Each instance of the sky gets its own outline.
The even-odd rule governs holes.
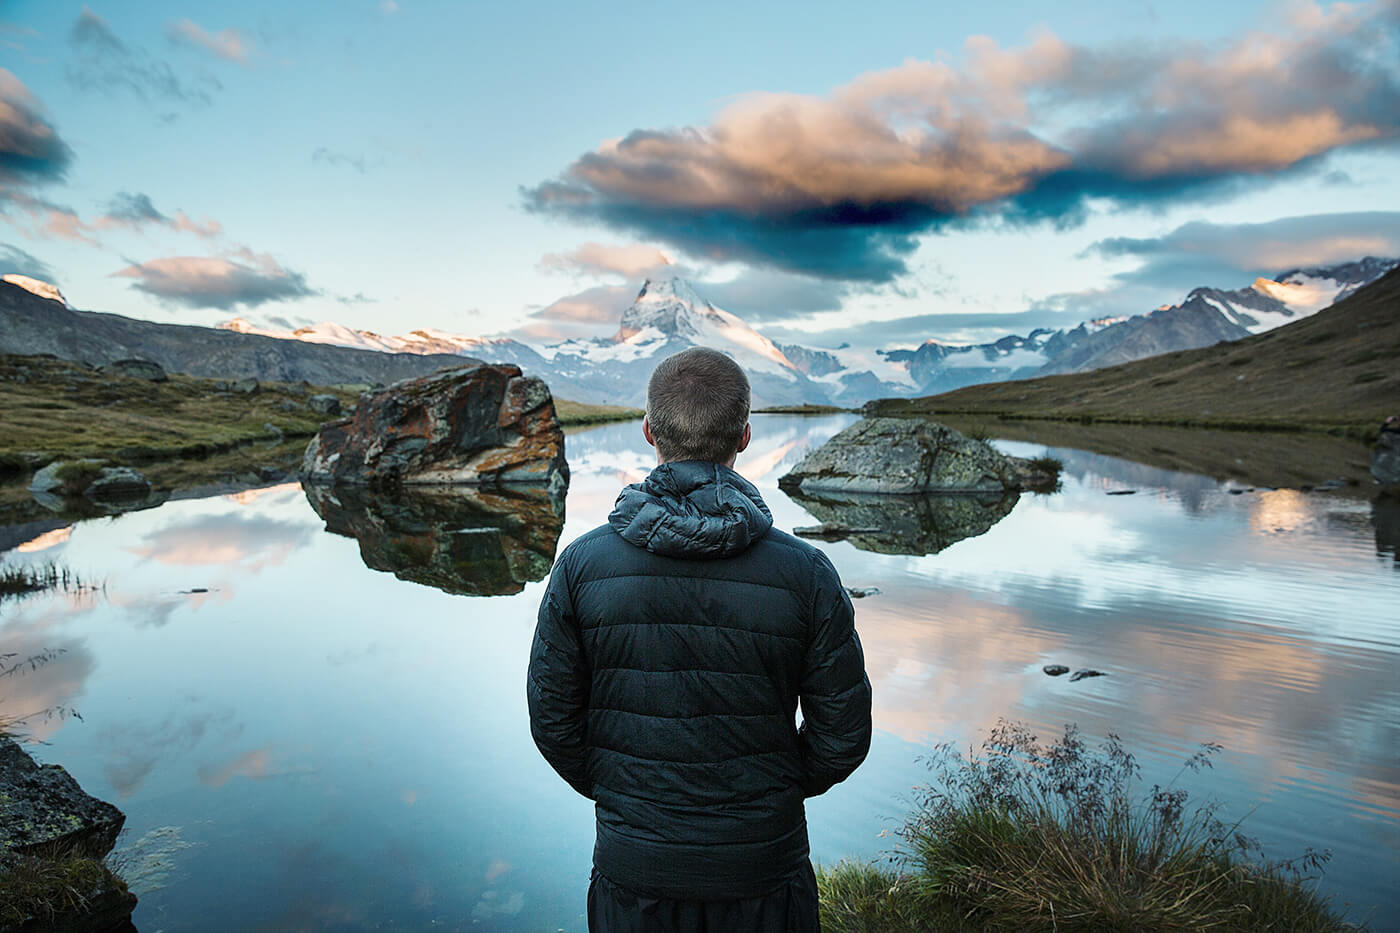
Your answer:
[[[538,342],[610,334],[646,276],[684,274],[706,296],[777,340],[819,347],[977,341],[1178,303],[1196,285],[1236,288],[1289,269],[1400,254],[1400,2],[1007,2],[957,9],[930,3],[476,4],[401,0],[63,2],[59,0],[0,0],[0,268],[56,283],[74,307],[205,326],[240,316],[264,326],[291,327],[328,320],[387,335],[428,327],[473,336],[510,335]]]

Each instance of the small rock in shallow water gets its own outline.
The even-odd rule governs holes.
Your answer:
[[[1053,677],[1057,677],[1069,672],[1068,666],[1057,664],[1045,665],[1042,669],[1045,674]]]
[[[1094,677],[1107,676],[1105,672],[1085,668],[1077,671],[1071,675],[1070,680],[1072,682],[1087,678]]]
[[[1119,496],[1132,495],[1136,493],[1136,490],[1111,490],[1106,493],[1106,495],[1113,496]]]
[[[880,590],[876,587],[846,587],[847,592],[851,598],[863,598],[879,594]]]

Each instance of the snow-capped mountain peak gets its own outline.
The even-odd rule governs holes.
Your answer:
[[[3,281],[20,287],[40,297],[57,301],[67,307],[67,302],[56,285],[27,276],[15,273],[10,273],[3,276]]]
[[[697,345],[713,347],[730,353],[746,368],[775,373],[787,378],[795,378],[798,369],[773,342],[756,331],[735,315],[718,308],[698,294],[690,283],[678,277],[645,281],[635,301],[624,311],[614,342],[638,345],[658,340],[681,340]]]

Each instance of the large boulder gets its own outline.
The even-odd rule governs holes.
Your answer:
[[[1370,471],[1372,476],[1381,487],[1383,492],[1400,496],[1400,418],[1393,416],[1382,425],[1373,451]]]
[[[342,414],[342,407],[338,397],[330,394],[318,394],[310,396],[308,400],[308,405],[313,412],[334,416]]]
[[[168,376],[165,370],[158,364],[152,361],[141,359],[131,358],[118,360],[107,364],[101,367],[103,372],[147,380],[153,382],[164,382],[168,380]]]
[[[518,366],[485,364],[444,371],[427,377],[399,382],[375,393],[362,396],[352,417],[325,424],[308,446],[301,471],[308,482],[375,486],[540,484],[557,494],[567,487],[568,471],[564,456],[564,439],[548,388],[538,379],[522,376]]]
[[[59,765],[38,765],[16,742],[0,734],[0,875],[7,875],[15,882],[7,892],[6,917],[0,917],[0,931],[22,933],[43,930],[62,930],[71,933],[102,933],[131,929],[129,919],[138,899],[102,861],[112,848],[126,818],[117,808],[84,792],[73,777]]]
[[[811,452],[778,482],[782,488],[807,492],[886,493],[1001,493],[1008,490],[1050,488],[1058,479],[1053,473],[1035,468],[1031,462],[1000,453],[984,441],[971,438],[942,424],[916,419],[880,417],[859,421],[832,437],[825,445]]]

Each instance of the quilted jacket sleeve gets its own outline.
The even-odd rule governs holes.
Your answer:
[[[590,686],[590,673],[581,649],[580,634],[569,592],[566,563],[562,557],[552,573],[539,609],[537,626],[532,645],[527,678],[527,693],[532,736],[543,757],[579,793],[591,799],[593,794],[587,775],[587,704]]]
[[[804,771],[804,789],[807,796],[817,796],[849,776],[867,756],[872,734],[871,689],[865,672],[862,648],[854,627],[854,615],[850,600],[829,560],[818,551],[814,559],[813,635],[806,654],[800,700],[804,721],[798,732]]]

